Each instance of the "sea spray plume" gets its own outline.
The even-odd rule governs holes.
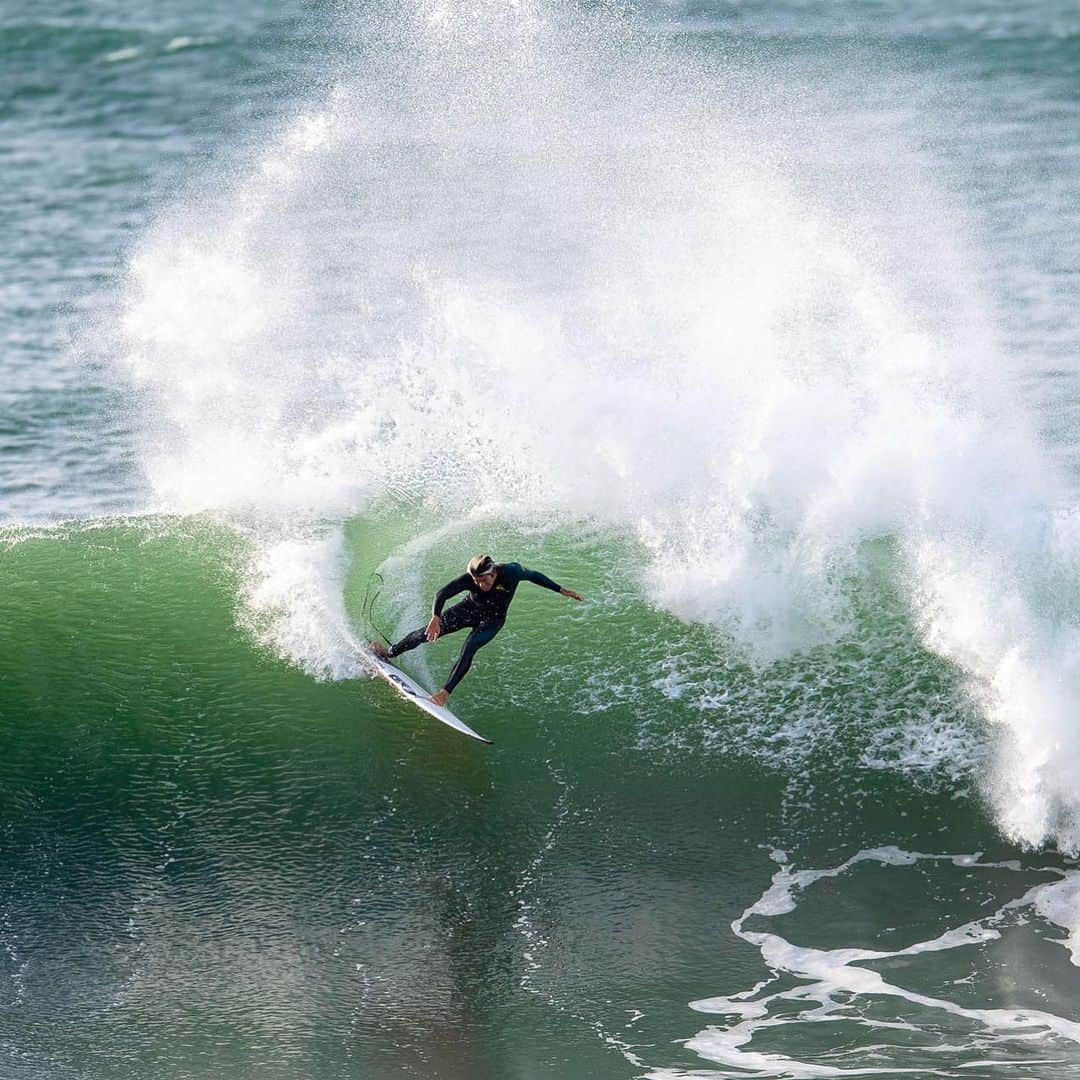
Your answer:
[[[966,277],[964,245],[915,155],[880,145],[872,119],[828,110],[829,86],[797,88],[780,101],[818,95],[803,112],[779,106],[772,71],[749,63],[740,72],[628,19],[566,3],[463,3],[445,0],[342,12],[356,52],[324,104],[307,107],[223,192],[179,206],[146,239],[130,263],[125,360],[147,409],[146,469],[161,504],[180,511],[215,509],[242,516],[261,545],[249,606],[300,631],[262,635],[312,672],[348,671],[345,638],[304,629],[305,588],[280,531],[296,520],[330,544],[318,527],[356,515],[387,490],[420,498],[444,519],[510,491],[505,513],[584,519],[638,539],[648,559],[635,570],[652,601],[684,618],[721,625],[759,662],[836,639],[851,619],[845,583],[858,573],[865,540],[892,536],[924,640],[967,672],[1003,742],[990,796],[1008,834],[1034,844],[1050,834],[1077,845],[1070,777],[1080,754],[1069,736],[1076,607],[1047,618],[1031,568],[1045,564],[1069,580],[1078,548],[1053,525],[1059,495],[1017,413],[984,305]],[[342,559],[311,557],[330,577],[310,584],[323,599],[341,585]]]
[[[1073,577],[1067,592],[1074,601],[1080,572],[1075,551],[1055,552],[1054,538],[1046,532],[1047,514],[1035,509],[1021,518],[1032,531],[1027,543],[1007,546],[988,540],[976,550],[959,543],[950,545],[925,539],[912,558],[919,570],[915,601],[927,645],[953,661],[971,676],[971,691],[991,725],[997,744],[992,772],[983,782],[1003,830],[1013,839],[1035,845],[1050,837],[1063,849],[1075,852],[1080,845],[1080,822],[1076,783],[1080,765],[1080,737],[1076,722],[1076,704],[1080,690],[1080,632],[1076,624],[1076,607],[1059,617],[1040,602],[1039,570],[1069,568]]]

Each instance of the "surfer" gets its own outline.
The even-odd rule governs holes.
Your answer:
[[[390,659],[440,637],[470,627],[471,631],[444,686],[430,697],[433,703],[442,706],[469,669],[476,651],[492,640],[504,624],[508,609],[520,581],[528,581],[578,601],[583,599],[578,593],[562,587],[540,572],[524,568],[517,562],[495,563],[491,555],[477,555],[470,560],[465,573],[449,582],[436,593],[430,620],[425,627],[415,630],[388,648],[380,642],[372,641],[370,648],[379,658]],[[468,589],[470,595],[444,612],[444,606],[449,599]]]

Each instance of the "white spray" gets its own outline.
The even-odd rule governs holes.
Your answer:
[[[215,508],[272,524],[249,602],[271,622],[266,640],[316,674],[356,671],[344,614],[330,600],[345,564],[325,526],[355,516],[386,492],[422,498],[448,521],[501,490],[536,516],[585,519],[638,539],[654,559],[637,570],[649,599],[683,618],[723,625],[763,662],[836,637],[848,619],[844,588],[865,539],[895,537],[917,620],[928,645],[962,667],[1002,738],[994,789],[1002,826],[1016,839],[1080,844],[1071,776],[1080,754],[1070,715],[1080,681],[1074,612],[1076,543],[1054,521],[1057,495],[996,371],[1003,365],[948,214],[916,159],[877,142],[870,123],[793,106],[802,89],[736,73],[606,11],[584,13],[568,3],[404,0],[355,25],[358,60],[324,105],[298,117],[227,194],[183,206],[148,237],[131,262],[124,360],[147,405],[147,471],[161,505],[184,512]],[[311,552],[280,534],[285,521],[319,533]],[[310,626],[310,611],[330,612],[331,630]]]

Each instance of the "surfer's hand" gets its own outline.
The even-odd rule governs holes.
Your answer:
[[[444,688],[431,695],[431,701],[436,705],[441,707],[445,705],[450,693]]]
[[[439,616],[433,615],[426,628],[426,637],[429,642],[434,642],[439,636],[441,632],[441,621]]]
[[[581,602],[584,599],[581,595],[574,591],[564,588],[560,589],[561,594],[577,601]]]

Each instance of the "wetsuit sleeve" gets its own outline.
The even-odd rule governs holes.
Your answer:
[[[556,592],[561,591],[561,586],[556,583],[541,572],[521,567],[521,578],[535,584]]]
[[[433,605],[433,614],[437,616],[441,615],[444,605],[448,599],[470,588],[472,578],[467,574],[463,574],[442,587],[436,594]]]

